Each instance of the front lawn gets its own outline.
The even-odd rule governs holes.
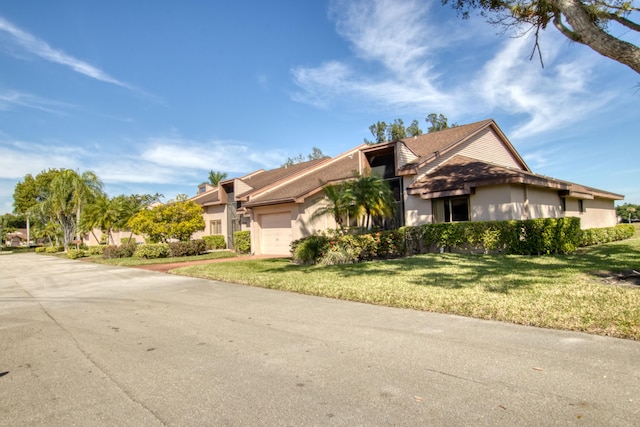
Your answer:
[[[502,256],[446,254],[428,254],[402,259],[333,266],[308,266],[294,265],[287,259],[254,260],[199,265],[172,270],[175,274],[219,280],[255,286],[366,303],[467,316],[548,328],[563,329],[640,340],[640,286],[633,271],[640,271],[640,230],[638,226],[634,239],[583,249],[579,254],[556,256]]]

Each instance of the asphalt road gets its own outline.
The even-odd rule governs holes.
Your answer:
[[[45,256],[12,254],[0,256],[0,426],[44,425],[49,426],[169,426],[210,425],[218,426],[387,425],[611,426],[640,425],[640,342],[541,329],[408,310],[387,308],[188,278],[137,269],[112,267]]]

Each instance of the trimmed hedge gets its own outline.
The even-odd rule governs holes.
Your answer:
[[[161,243],[159,244],[148,244],[138,245],[136,248],[133,256],[137,258],[148,259],[166,258],[169,254],[169,245],[165,243]]]
[[[88,249],[88,255],[102,255],[103,251],[106,246],[102,245],[98,245],[100,246],[89,246]]]
[[[245,230],[243,231],[237,231],[233,233],[233,237],[234,247],[237,253],[247,254],[251,252],[251,245],[250,230]]]
[[[82,249],[69,249],[67,252],[67,257],[71,259],[76,259],[84,257],[88,254]]]
[[[127,258],[132,257],[136,249],[136,244],[125,244],[127,245],[114,246],[116,245],[111,245],[104,247],[102,254],[104,259]]]
[[[614,227],[606,228],[597,228],[581,230],[580,237],[580,246],[589,246],[627,239],[633,237],[636,228],[630,224],[619,224]]]
[[[414,227],[403,227],[396,231],[386,231],[367,234],[341,234],[336,231],[312,235],[292,242],[291,249],[294,261],[305,264],[337,264],[364,261],[374,259],[384,259],[432,252],[491,253],[495,254],[538,255],[563,254],[575,252],[578,247],[620,240],[632,237],[635,230],[632,225],[621,224],[611,228],[580,230],[580,218],[568,217],[566,218],[550,218],[515,221],[464,222],[458,223],[430,224]]]
[[[175,257],[194,256],[202,254],[206,251],[206,245],[205,240],[199,239],[197,240],[193,240],[181,242],[172,242],[168,244],[168,255],[171,257]]]
[[[207,249],[209,250],[226,249],[226,244],[223,235],[211,235],[209,236],[204,236],[203,238],[206,244]]]

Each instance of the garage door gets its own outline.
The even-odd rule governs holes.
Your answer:
[[[290,244],[292,239],[291,228],[291,214],[287,211],[286,213],[268,214],[261,215],[261,253],[268,255],[290,255]]]

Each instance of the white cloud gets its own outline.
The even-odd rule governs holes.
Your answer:
[[[81,150],[76,147],[66,146],[61,146],[57,144],[45,145],[47,144],[36,144],[20,141],[0,142],[0,178],[9,179],[21,179],[27,174],[37,174],[44,170],[52,168],[61,168],[78,169],[82,163],[80,158],[83,154]]]
[[[92,65],[67,54],[60,50],[52,48],[48,43],[19,28],[0,16],[0,31],[10,35],[15,43],[30,53],[48,61],[65,66],[76,72],[97,80],[130,89],[134,89],[133,87],[119,80],[112,77],[100,69]]]
[[[540,35],[546,69],[541,67],[536,58],[529,60],[534,41],[530,37],[501,38],[489,24],[459,20],[453,25],[447,21],[438,21],[439,14],[426,2],[414,0],[333,1],[330,16],[335,20],[337,31],[352,47],[354,57],[347,60],[331,59],[316,67],[295,67],[292,71],[294,82],[300,89],[292,98],[297,101],[325,108],[353,99],[377,109],[402,114],[408,111],[424,114],[438,110],[459,121],[463,117],[480,120],[497,114],[511,116],[520,123],[508,133],[515,139],[526,138],[572,125],[605,106],[614,95],[601,90],[594,94],[596,56],[569,45],[554,29]]]

